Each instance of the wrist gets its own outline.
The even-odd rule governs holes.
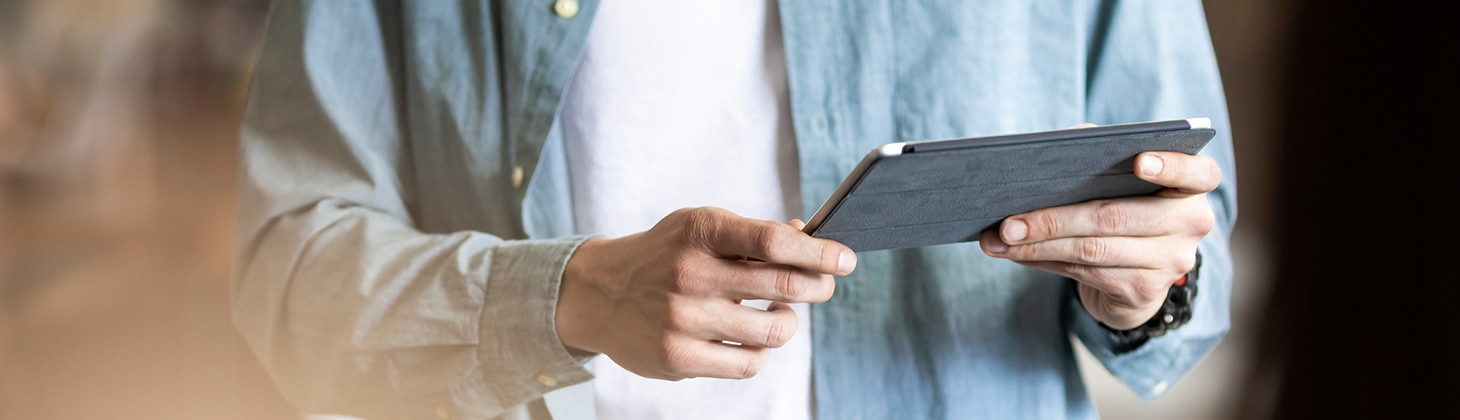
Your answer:
[[[1201,264],[1201,253],[1197,252],[1195,262],[1192,268],[1173,283],[1168,290],[1167,296],[1162,305],[1152,317],[1144,323],[1133,328],[1125,329],[1114,329],[1103,323],[1099,325],[1106,329],[1118,345],[1124,347],[1132,347],[1140,345],[1150,338],[1159,337],[1182,326],[1190,320],[1193,315],[1193,308],[1197,290],[1198,271]]]
[[[601,255],[610,239],[595,237],[586,240],[573,252],[566,264],[559,289],[559,294],[554,316],[556,329],[561,342],[571,352],[580,353],[602,353],[598,347],[597,333],[604,329],[599,324],[603,318],[596,313],[603,296],[598,285],[604,270],[600,268]]]

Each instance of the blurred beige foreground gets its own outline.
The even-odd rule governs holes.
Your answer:
[[[4,0],[0,2],[0,222],[0,419],[278,419],[296,417],[275,391],[231,327],[227,311],[227,277],[232,249],[234,142],[245,66],[258,40],[263,1],[58,0],[30,1]]]
[[[227,279],[233,245],[235,142],[249,65],[261,39],[267,0],[0,0],[0,419],[301,419],[276,391],[232,327],[227,306]],[[1264,66],[1275,29],[1274,6],[1253,0],[1208,4],[1216,44],[1227,82],[1242,182],[1242,211],[1234,241],[1239,272],[1234,292],[1234,331],[1215,353],[1154,404],[1141,401],[1085,357],[1087,376],[1101,413],[1108,418],[1224,419],[1241,416],[1252,336],[1270,263],[1257,257],[1267,254],[1266,163],[1269,99],[1262,95],[1272,70]]]

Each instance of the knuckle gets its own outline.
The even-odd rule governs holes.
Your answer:
[[[799,280],[794,270],[787,268],[777,268],[775,272],[773,287],[776,294],[787,300],[794,301],[800,301],[804,298],[808,291],[807,285]]]
[[[765,364],[767,356],[763,353],[756,353],[750,356],[741,359],[740,364],[736,370],[735,377],[739,379],[746,379],[756,376]]]
[[[675,293],[682,293],[690,291],[697,290],[700,282],[700,275],[697,267],[687,259],[683,258],[677,260],[671,265],[670,272],[670,278],[668,283],[669,291]]]
[[[1212,231],[1215,227],[1215,215],[1209,206],[1203,205],[1202,207],[1203,210],[1200,215],[1192,220],[1192,228],[1194,232],[1202,236],[1204,236]],[[1203,204],[1205,204],[1205,201],[1203,197]]]
[[[780,229],[780,225],[762,225],[755,228],[754,244],[757,250],[763,255],[772,255],[776,250],[784,248],[788,239],[785,234],[784,230]]]
[[[691,208],[679,208],[672,211],[661,220],[674,220],[685,219],[689,218],[695,209]]]
[[[1081,264],[1098,264],[1103,263],[1109,259],[1111,251],[1108,241],[1098,238],[1082,238],[1077,241],[1076,257]]]
[[[721,215],[717,208],[709,207],[698,207],[685,210],[684,232],[688,241],[698,244],[707,244],[719,228]]]
[[[691,215],[706,221],[715,219],[721,217],[726,211],[720,208],[711,206],[692,207],[690,210]]]
[[[1175,266],[1179,273],[1174,276],[1177,278],[1193,269],[1196,264],[1196,260],[1195,251],[1187,253],[1181,253],[1175,256]]]
[[[1034,233],[1043,231],[1043,237],[1048,238],[1059,237],[1063,235],[1063,227],[1057,217],[1052,212],[1046,211],[1038,213],[1032,220],[1036,222],[1029,227],[1030,237],[1034,237]]]
[[[781,319],[774,320],[769,324],[765,341],[765,347],[774,348],[778,348],[783,346],[790,341],[796,329],[796,321],[794,317],[789,320]]]
[[[1108,201],[1098,203],[1093,214],[1094,219],[1093,224],[1098,235],[1110,235],[1119,232],[1130,223],[1132,217],[1128,209],[1114,202]]]

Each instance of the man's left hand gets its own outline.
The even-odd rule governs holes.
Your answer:
[[[1005,218],[997,231],[985,231],[980,238],[981,248],[988,254],[1078,280],[1080,297],[1086,310],[1097,320],[1114,329],[1129,329],[1141,325],[1154,316],[1162,305],[1172,284],[1193,267],[1198,243],[1215,226],[1214,214],[1205,196],[1220,184],[1221,170],[1214,160],[1206,156],[1169,152],[1147,152],[1137,156],[1135,172],[1141,179],[1166,187],[1154,195],[1092,201],[1034,211]]]

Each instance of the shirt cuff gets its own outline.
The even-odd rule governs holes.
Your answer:
[[[504,242],[492,252],[485,285],[485,299],[480,320],[480,343],[477,353],[479,368],[453,393],[458,402],[457,407],[488,406],[513,407],[541,397],[544,393],[589,381],[593,376],[584,365],[592,355],[576,356],[569,353],[556,331],[555,316],[562,277],[568,258],[588,237],[571,237],[562,239]]]

